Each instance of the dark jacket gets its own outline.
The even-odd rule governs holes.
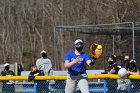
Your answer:
[[[7,81],[2,81],[3,84],[2,89],[2,93],[15,93],[15,90],[14,83],[10,83],[7,79]],[[1,75],[4,76],[15,76],[15,73],[13,71],[9,70],[7,70],[9,71],[5,70],[1,72]]]
[[[29,82],[33,80],[34,80],[35,76],[34,75],[38,73],[40,74],[37,76],[44,76],[44,72],[42,70],[38,70],[36,71],[31,71],[29,75],[28,80]]]
[[[106,74],[107,73],[112,69],[114,68],[116,71],[113,73],[111,74],[118,74],[118,69],[119,71],[118,65],[115,63],[111,64],[113,65],[109,65],[107,69],[105,69]],[[107,79],[107,83],[110,85],[111,85],[114,84],[112,85],[117,84],[117,80],[115,79]]]
[[[126,69],[127,70],[129,70],[130,66],[130,62],[129,64],[130,60],[124,60],[123,62],[122,60],[121,67],[122,67]]]

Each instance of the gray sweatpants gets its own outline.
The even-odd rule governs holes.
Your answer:
[[[85,74],[77,75],[78,76],[73,76],[69,74],[67,76],[66,86],[65,89],[65,93],[74,93],[75,89],[76,91],[77,84],[79,88],[82,93],[89,93],[89,89],[87,77],[87,76],[86,72]]]

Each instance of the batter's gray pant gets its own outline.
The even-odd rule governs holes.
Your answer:
[[[65,89],[65,93],[74,93],[75,89],[76,91],[77,83],[79,88],[82,93],[89,93],[89,89],[87,77],[87,76],[86,72],[85,74],[78,75],[76,76],[68,74],[67,77],[66,85]]]

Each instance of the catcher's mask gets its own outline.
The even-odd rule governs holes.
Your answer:
[[[75,47],[78,52],[81,52],[83,48],[83,41],[79,39],[77,39],[74,44],[75,44]]]

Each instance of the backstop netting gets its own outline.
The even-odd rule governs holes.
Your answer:
[[[92,43],[98,43],[102,45],[103,47],[103,53],[101,57],[97,60],[96,65],[95,64],[96,69],[102,69],[105,67],[107,56],[114,54],[119,58],[118,62],[121,62],[122,55],[123,56],[127,54],[130,55],[131,58],[135,58],[135,40],[134,36],[138,35],[137,31],[135,30],[139,30],[139,28],[134,26],[136,25],[132,22],[126,22],[122,23],[107,24],[91,25],[75,25],[67,26],[61,25],[63,26],[56,26],[54,30],[54,64],[55,68],[61,68],[61,65],[63,65],[63,60],[66,53],[68,51],[72,49],[74,49],[74,42],[75,40],[80,38],[81,39],[84,41],[84,51],[90,55],[89,48]],[[62,64],[58,65],[58,61],[61,61]]]

